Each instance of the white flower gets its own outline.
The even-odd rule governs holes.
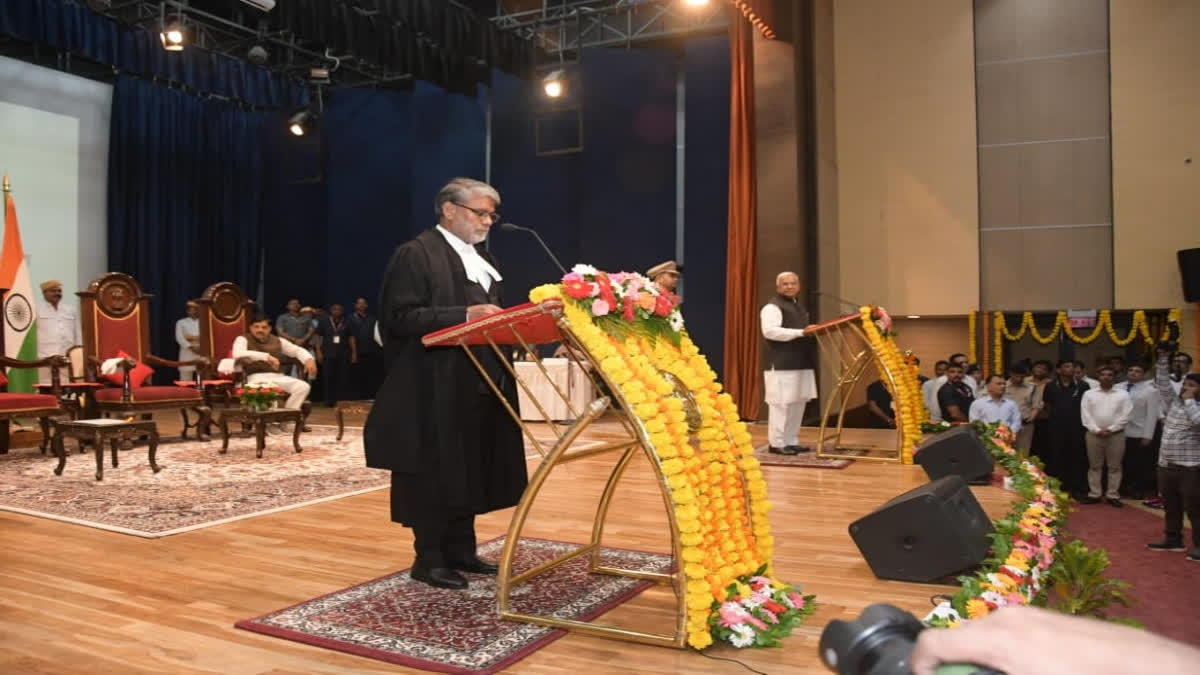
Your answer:
[[[769,599],[767,596],[757,593],[755,593],[750,596],[742,599],[741,604],[748,609],[753,609],[759,607]]]
[[[598,274],[598,270],[593,266],[585,264],[577,264],[572,268],[572,272],[583,275],[594,275]]]
[[[755,637],[753,628],[746,624],[741,624],[731,627],[732,633],[729,638],[730,643],[734,646],[740,648],[750,647],[754,642]]]
[[[962,620],[962,618],[949,602],[942,602],[929,613],[922,622],[927,623],[934,619],[940,619],[952,622],[957,622]]]
[[[684,327],[684,321],[681,312],[678,310],[673,310],[668,317],[668,321],[670,326],[675,332],[679,332]]]
[[[979,597],[986,602],[989,602],[998,606],[1007,606],[1007,601],[1005,596],[995,591],[988,591],[984,591]]]

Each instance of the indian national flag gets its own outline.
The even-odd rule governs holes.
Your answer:
[[[28,265],[23,251],[14,201],[10,191],[8,178],[6,174],[3,179],[3,191],[5,203],[4,234],[2,248],[0,252],[0,287],[9,289],[3,296],[3,312],[5,356],[23,360],[37,360],[37,346],[35,305]],[[10,369],[7,374],[9,381],[7,391],[12,392],[31,392],[37,380],[37,369]]]

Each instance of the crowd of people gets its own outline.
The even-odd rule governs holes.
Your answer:
[[[935,378],[922,378],[923,400],[933,422],[1003,422],[1016,433],[1018,453],[1041,457],[1046,469],[1078,503],[1124,506],[1123,498],[1144,499],[1147,506],[1165,509],[1165,539],[1147,545],[1152,550],[1187,552],[1188,559],[1200,561],[1200,535],[1194,524],[1200,521],[1200,376],[1192,372],[1193,358],[1185,352],[1159,349],[1154,362],[1136,361],[1127,364],[1121,355],[1099,359],[1091,377],[1080,360],[1017,361],[1006,375],[994,374],[982,378],[978,365],[968,364],[966,355],[958,353],[935,365]],[[868,405],[873,427],[896,427],[892,397],[881,380],[867,387]],[[1193,539],[1190,551],[1181,538],[1184,513],[1193,522]]]

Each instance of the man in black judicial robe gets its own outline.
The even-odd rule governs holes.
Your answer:
[[[434,201],[440,223],[396,249],[384,273],[379,318],[387,374],[364,427],[364,443],[368,467],[392,470],[391,519],[413,529],[416,555],[411,578],[439,587],[461,589],[468,586],[460,572],[495,574],[497,567],[476,557],[474,515],[513,506],[518,502],[528,481],[521,432],[461,347],[424,348],[422,335],[501,311],[501,278],[493,258],[481,245],[496,218],[499,194],[488,184],[459,177],[442,188]],[[472,348],[515,410],[517,406],[516,385],[490,346]]]

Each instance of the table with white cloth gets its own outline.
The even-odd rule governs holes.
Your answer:
[[[526,393],[525,388],[517,385],[521,420],[541,421],[545,419],[535,403],[534,398],[552,420],[572,420],[571,408],[578,414],[595,398],[595,389],[590,379],[580,365],[566,358],[547,358],[540,360],[547,373],[542,372],[537,363],[529,361],[519,361],[513,364],[517,375],[533,395],[533,399]],[[571,409],[567,405],[555,390],[555,386],[570,399]]]

